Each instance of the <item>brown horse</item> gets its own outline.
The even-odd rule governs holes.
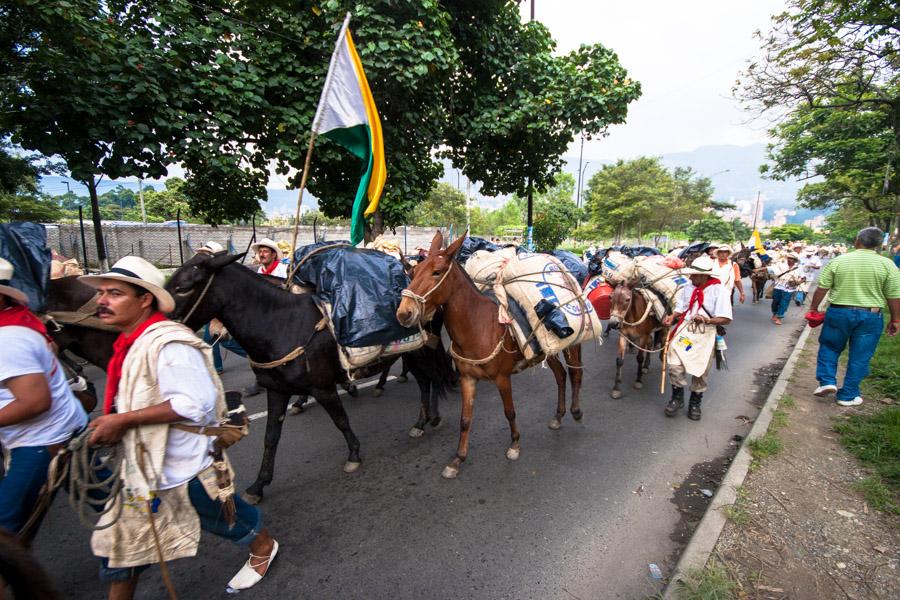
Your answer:
[[[610,298],[611,308],[608,328],[619,332],[615,379],[611,397],[617,399],[622,397],[621,384],[625,353],[629,345],[637,348],[637,375],[633,387],[640,390],[643,386],[642,377],[649,369],[651,356],[660,346],[662,325],[654,313],[651,302],[646,295],[653,293],[640,287],[640,279],[633,279],[616,286]]]
[[[520,439],[511,387],[511,376],[524,357],[509,326],[499,322],[499,307],[493,300],[479,292],[466,272],[454,259],[466,236],[461,237],[443,251],[443,236],[438,232],[433,239],[428,257],[416,266],[415,274],[403,297],[397,312],[398,321],[405,326],[430,321],[439,307],[443,308],[445,325],[452,342],[450,349],[461,375],[460,384],[462,399],[459,442],[456,455],[441,473],[446,478],[455,478],[468,453],[468,438],[472,420],[477,380],[489,380],[495,384],[501,396],[505,415],[509,423],[511,442],[506,454],[508,460],[517,460],[520,454]],[[579,395],[582,375],[580,346],[572,346],[564,352],[572,385],[571,413],[576,422],[582,418]],[[554,374],[558,388],[557,412],[549,424],[550,429],[559,429],[566,411],[566,369],[556,355],[547,357],[547,362]]]

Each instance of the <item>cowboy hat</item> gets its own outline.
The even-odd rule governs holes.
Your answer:
[[[165,278],[162,272],[146,260],[136,256],[125,256],[114,264],[109,272],[96,275],[87,275],[79,277],[81,281],[93,287],[98,287],[103,279],[111,279],[123,281],[139,287],[154,295],[158,302],[158,307],[161,312],[168,313],[175,309],[175,302],[171,294],[164,289]]]
[[[702,255],[696,258],[695,258],[691,265],[682,269],[682,273],[685,274],[712,275],[713,273],[714,264],[713,259],[706,255]]]
[[[255,255],[260,247],[266,247],[272,249],[276,254],[276,260],[281,261],[283,257],[282,251],[276,242],[269,238],[263,238],[258,242],[252,245],[251,246],[251,252]]]
[[[722,245],[721,245],[716,248],[716,252],[726,252],[733,255],[734,251],[733,249],[730,245],[724,244]]]
[[[27,295],[23,292],[9,285],[12,279],[14,272],[14,267],[10,262],[0,257],[0,295],[4,295],[9,297],[22,305],[27,305],[28,299]]]
[[[207,241],[202,247],[198,249],[198,252],[204,251],[209,253],[216,254],[225,250],[222,245],[214,241]]]
[[[785,253],[784,257],[786,260],[790,260],[799,261],[799,257],[796,253],[792,252],[788,252],[786,253]]]

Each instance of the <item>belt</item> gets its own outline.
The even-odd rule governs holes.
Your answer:
[[[853,310],[857,310],[875,313],[880,313],[882,309],[879,307],[867,307],[847,305],[837,304],[831,304],[830,306],[834,308],[848,309]]]

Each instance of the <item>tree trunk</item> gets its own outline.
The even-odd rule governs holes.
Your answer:
[[[366,221],[364,242],[367,243],[371,242],[380,235],[384,234],[384,217],[379,207],[373,214],[372,224],[371,228]]]
[[[99,205],[99,202],[95,180],[92,175],[88,180],[84,182],[88,188],[90,197],[92,213],[92,221],[100,271],[104,273],[109,271],[109,264],[104,243]]]

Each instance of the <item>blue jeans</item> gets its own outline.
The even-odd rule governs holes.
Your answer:
[[[233,339],[218,341],[211,346],[212,350],[214,365],[217,372],[223,371],[223,363],[220,346],[244,358],[248,355],[239,344]],[[213,341],[213,337],[210,332],[208,323],[204,328],[203,341],[208,344]]]
[[[235,493],[236,523],[230,530],[222,514],[222,503],[211,499],[198,478],[194,478],[188,484],[188,492],[189,498],[200,519],[201,529],[245,547],[253,541],[262,529],[262,512],[255,506],[251,505]],[[146,570],[150,565],[131,567],[108,567],[108,558],[101,558],[100,575],[101,580],[108,582],[128,580]]]
[[[9,469],[0,481],[0,528],[14,535],[23,527],[33,511],[41,488],[47,480],[47,471],[52,457],[45,446],[38,447],[21,447],[10,450],[10,462]]]
[[[843,385],[837,392],[837,400],[851,400],[860,395],[860,383],[869,374],[869,363],[877,347],[884,324],[882,314],[859,310],[831,307],[827,310],[820,338],[817,362],[816,377],[820,385],[837,385],[836,376],[839,357],[849,342],[849,352],[848,363]]]
[[[790,304],[791,299],[794,293],[778,289],[773,289],[772,310],[773,315],[779,318],[783,318]]]
[[[805,300],[806,296],[806,292],[800,291],[796,291],[794,299],[796,304],[799,306],[803,304]]]

